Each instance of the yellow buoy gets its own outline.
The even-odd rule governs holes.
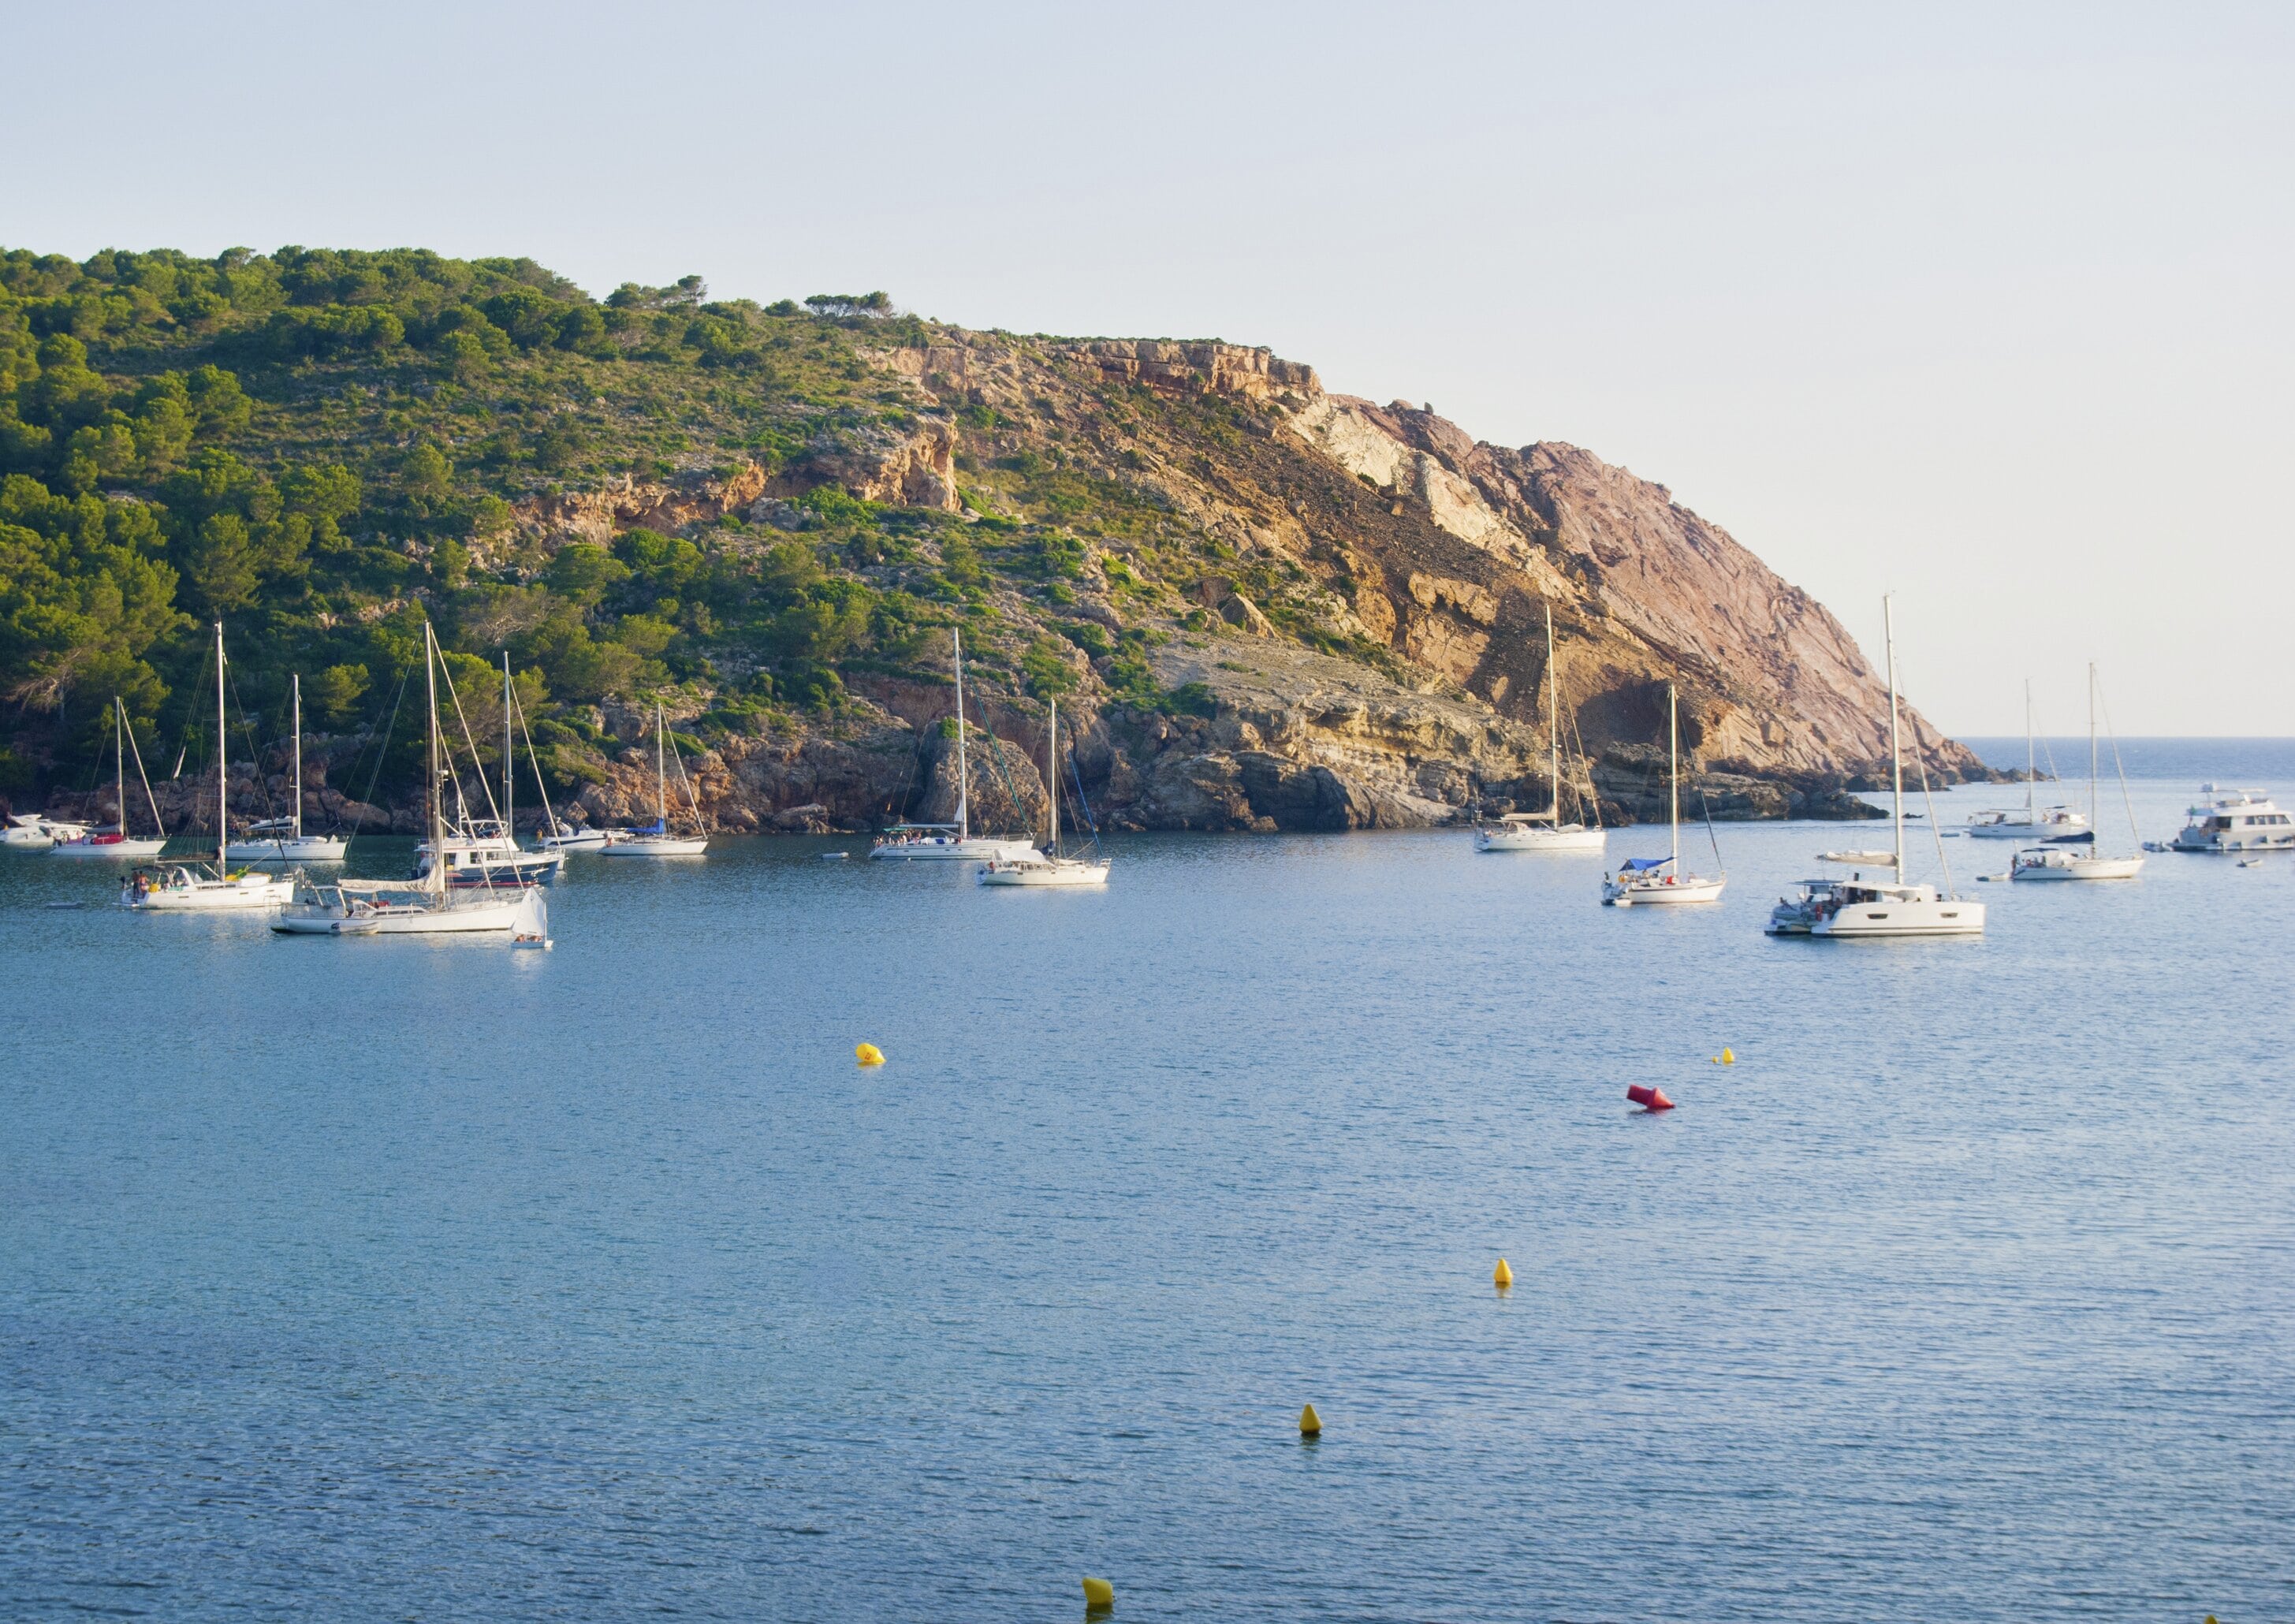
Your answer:
[[[1299,1429],[1303,1437],[1317,1437],[1321,1430],[1321,1423],[1313,1405],[1310,1403],[1303,1408],[1299,1422]]]
[[[1498,1262],[1494,1273],[1494,1282],[1497,1287],[1502,1290],[1510,1287],[1514,1281],[1513,1272],[1507,1261],[1502,1257]]]
[[[885,1065],[885,1056],[875,1045],[866,1042],[856,1044],[855,1052],[858,1065],[867,1067]]]
[[[1720,1057],[1720,1063],[1726,1065],[1735,1065],[1735,1057],[1733,1049],[1725,1046]]]
[[[1114,1599],[1112,1583],[1106,1579],[1084,1577],[1082,1583],[1088,1611],[1106,1611],[1113,1608]]]

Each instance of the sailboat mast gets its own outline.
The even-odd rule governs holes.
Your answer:
[[[1550,608],[1550,603],[1543,602],[1549,687],[1549,766],[1552,807],[1551,826],[1558,830],[1561,825],[1558,731],[1559,695]]]
[[[440,730],[437,700],[435,638],[429,622],[425,621],[425,649],[429,733],[428,753],[430,858],[427,887],[443,897],[445,894],[447,857],[445,849],[445,828],[443,813],[443,777],[440,762]]]
[[[115,746],[117,792],[118,796],[118,832],[123,841],[127,836],[127,828],[125,814],[124,761],[125,751],[121,701],[115,694]]]
[[[968,839],[968,779],[966,723],[963,702],[960,630],[952,627],[957,719],[959,723],[959,757],[960,800],[958,811],[958,830],[960,842]]]
[[[1889,711],[1892,784],[1892,821],[1895,876],[1899,885],[1905,883],[1901,755],[1899,734],[1899,714],[1896,669],[1893,649],[1893,621],[1892,597],[1884,593],[1884,643],[1888,670]]]
[[[290,677],[293,778],[292,834],[297,842],[302,838],[303,797],[300,752],[299,673]]]
[[[216,858],[218,877],[222,877],[227,862],[227,772],[225,756],[225,660],[222,621],[216,622],[216,660],[217,678],[218,759],[218,810]]]
[[[1049,731],[1048,746],[1048,796],[1049,806],[1050,853],[1057,857],[1058,853],[1059,836],[1058,809],[1059,789],[1058,775],[1057,699],[1049,699]]]
[[[1677,694],[1674,685],[1669,682],[1669,727],[1670,783],[1670,859],[1675,875],[1678,876],[1678,745]]]
[[[657,820],[666,835],[666,717],[663,705],[657,697]]]
[[[2090,788],[2089,829],[2092,837],[2100,822],[2100,808],[2098,794],[2098,773],[2095,665],[2090,661],[2087,673],[2090,743]]]
[[[503,783],[503,799],[502,814],[505,836],[515,842],[515,831],[513,812],[514,784],[514,753],[512,741],[511,683],[509,656],[506,649],[503,655],[504,707],[502,772]]]
[[[2027,723],[2027,800],[2028,825],[2036,821],[2036,763],[2034,743],[2035,728],[2030,679],[2025,681]]]

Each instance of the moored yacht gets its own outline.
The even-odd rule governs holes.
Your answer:
[[[37,813],[11,814],[5,829],[0,829],[0,846],[19,850],[46,851],[60,841],[85,837],[89,832],[88,826],[69,820],[51,819]]]
[[[1673,685],[1669,682],[1670,821],[1670,853],[1665,858],[1633,858],[1623,861],[1614,877],[1605,879],[1602,899],[1605,905],[1621,906],[1706,903],[1719,901],[1727,884],[1726,873],[1710,877],[1682,871],[1678,846],[1678,698]]]
[[[2090,766],[2087,829],[2054,837],[2038,846],[2018,852],[2012,863],[2009,876],[2014,881],[2047,882],[2134,878],[2140,875],[2145,860],[2140,853],[2110,857],[2098,851],[2095,826],[2101,820],[2098,797],[2097,686],[2095,667],[2091,662],[2088,672]],[[2138,838],[2122,765],[2119,786],[2128,809],[2131,840]],[[2116,767],[2120,765],[2115,733],[2114,748]]]
[[[2211,783],[2201,786],[2201,795],[2207,798],[2187,809],[2187,823],[2170,844],[2176,851],[2215,853],[2295,848],[2295,824],[2262,790],[2230,789]]]
[[[1109,877],[1111,860],[1097,854],[1090,858],[1062,855],[1060,837],[1057,699],[1050,700],[1047,771],[1049,812],[1049,841],[1042,853],[1031,852],[1028,861],[992,860],[976,871],[976,882],[983,885],[1020,887],[1070,887],[1105,886]]]
[[[1766,927],[1767,934],[1852,939],[1982,934],[1987,907],[1954,894],[1940,835],[1936,845],[1947,889],[1905,880],[1903,783],[1892,614],[1890,600],[1883,598],[1891,755],[1891,820],[1894,845],[1889,852],[1853,851],[1822,853],[1819,861],[1852,867],[1850,879],[1818,878],[1801,881],[1795,895],[1779,900]],[[1863,869],[1887,868],[1891,877],[1884,881],[1865,881]]]
[[[674,760],[697,827],[701,821],[697,800],[675,750],[668,745],[665,707],[657,698],[657,819],[651,826],[614,831],[605,845],[593,848],[605,855],[618,857],[682,857],[705,855],[709,843],[706,835],[680,836],[672,833],[666,815],[666,769],[668,761]]]
[[[1558,730],[1560,702],[1558,672],[1549,604],[1544,608],[1549,696],[1549,781],[1552,788],[1551,804],[1545,812],[1507,813],[1495,823],[1478,828],[1475,838],[1476,851],[1484,853],[1537,852],[1597,852],[1605,849],[1605,833],[1599,821],[1597,799],[1589,793],[1584,798],[1580,820],[1563,823]],[[1589,827],[1582,819],[1589,811],[1595,820]]]
[[[1032,840],[975,836],[969,830],[968,748],[968,739],[963,698],[960,631],[951,631],[955,679],[959,794],[956,822],[950,824],[901,822],[887,827],[872,845],[869,855],[871,861],[966,861],[1026,863],[1041,860]]]
[[[52,848],[53,855],[69,858],[147,859],[159,856],[167,842],[166,833],[137,747],[134,750],[142,785],[157,834],[150,837],[138,837],[129,835],[124,776],[125,751],[135,746],[121,698],[115,694],[114,705],[116,786],[118,820],[116,831],[88,831],[74,838],[58,840]]]
[[[328,834],[306,834],[303,826],[303,798],[299,698],[299,676],[292,677],[291,721],[292,745],[291,815],[256,822],[244,830],[242,839],[229,844],[227,853],[232,859],[267,862],[338,861],[346,859],[347,836]]]
[[[2071,835],[2090,828],[2090,820],[2070,804],[2039,805],[2037,801],[2036,724],[2030,679],[2026,681],[2027,743],[2026,802],[2024,807],[1984,811],[1972,815],[1964,829],[1969,837],[2038,842]]]
[[[289,900],[293,889],[292,877],[249,871],[233,874],[228,869],[228,775],[225,756],[226,726],[225,703],[225,665],[222,622],[216,623],[217,750],[217,789],[215,861],[212,865],[169,864],[155,871],[138,869],[123,885],[119,904],[138,912],[214,911],[275,908]]]

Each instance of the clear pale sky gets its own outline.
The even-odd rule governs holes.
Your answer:
[[[1940,724],[1961,733],[2017,732],[2028,673],[2052,730],[2080,729],[2084,662],[2097,658],[2122,733],[2295,734],[2287,463],[2295,432],[2295,6],[1056,6],[82,7],[4,2],[14,159],[0,186],[0,243],[82,257],[102,247],[426,246],[453,255],[529,254],[595,291],[699,271],[721,297],[887,289],[910,309],[975,326],[1077,334],[1224,337],[1314,363],[1333,389],[1428,404],[1489,441],[1570,440],[1657,481],[1830,606],[1877,657],[1880,593],[1895,589],[1909,690]]]

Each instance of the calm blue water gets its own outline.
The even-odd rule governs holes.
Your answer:
[[[2131,885],[1972,885],[2006,849],[1944,843],[1964,886],[1995,904],[1987,940],[1861,946],[1763,939],[1766,905],[1840,828],[1727,826],[1728,897],[1706,911],[1602,910],[1590,862],[1474,855],[1461,835],[1132,839],[1105,896],[978,892],[960,874],[813,861],[837,841],[729,842],[698,866],[580,865],[557,890],[551,955],[468,943],[274,941],[256,922],[121,917],[96,875],[37,856],[0,860],[7,1066],[0,1082],[0,1615],[225,1619],[1075,1620],[1085,1572],[1115,1582],[1119,1619],[1952,1620],[2295,1617],[2295,1110],[2288,1103],[2295,865],[2162,855]],[[2199,775],[2295,790],[2295,749],[2136,787],[2145,834],[2171,833]],[[1681,1109],[1648,1118],[1621,1098],[1629,1082],[1661,1082]],[[1941,797],[1948,820],[2005,796],[1983,788]],[[1613,836],[1613,855],[1662,849],[1662,829]],[[1327,1432],[1303,1447],[1295,1416],[1311,1400]]]

